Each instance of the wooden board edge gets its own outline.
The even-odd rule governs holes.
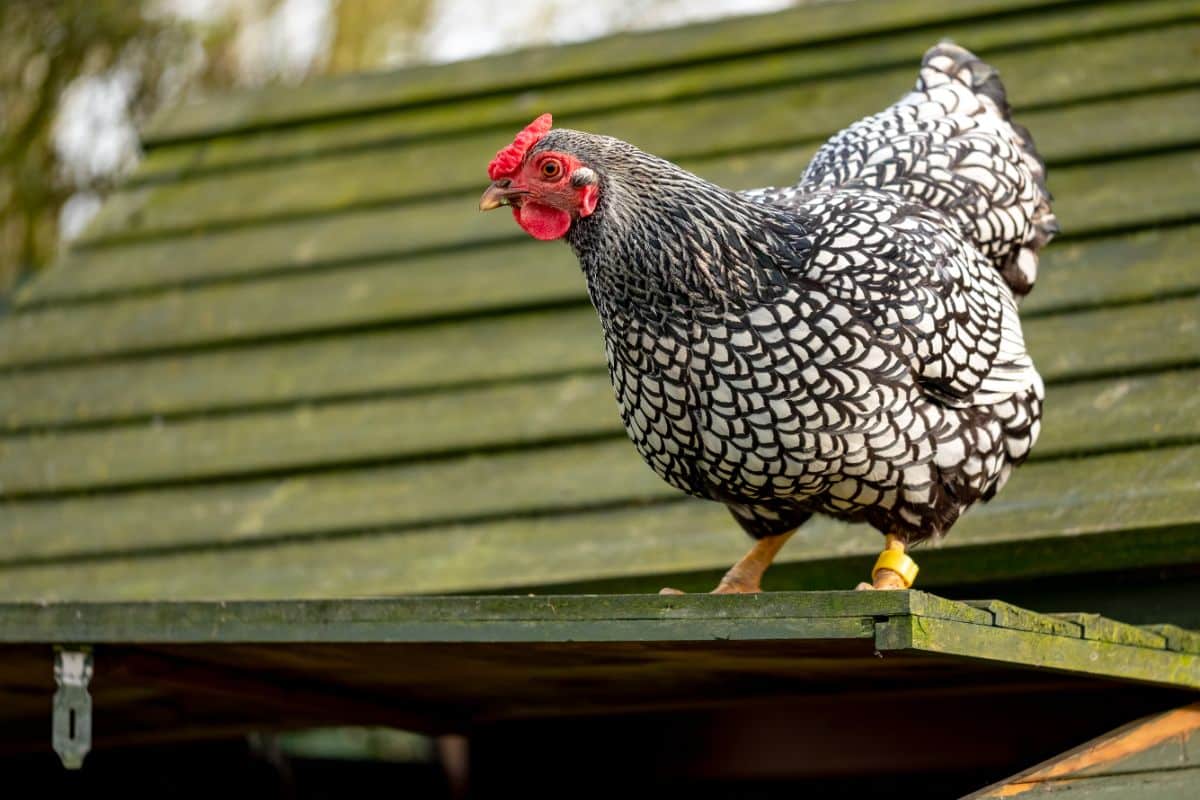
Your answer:
[[[876,625],[876,648],[880,653],[910,651],[954,656],[976,660],[1006,663],[1056,672],[1108,678],[1175,688],[1200,689],[1200,657],[1176,652],[1003,628],[988,627],[942,619],[898,616]]]

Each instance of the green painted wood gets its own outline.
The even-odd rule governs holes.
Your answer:
[[[1200,289],[1200,270],[1194,269],[1193,258],[1200,246],[1200,226],[1190,225],[1173,228],[1148,230],[1079,240],[1054,241],[1041,255],[1038,280],[1034,291],[1022,301],[1021,312],[1023,320],[1064,308],[1080,308],[1142,301],[1171,294],[1193,293]]]
[[[465,641],[458,634],[481,623],[522,624],[528,634],[513,626],[491,641],[553,641],[560,635],[542,627],[560,623],[579,623],[579,629],[615,622],[668,623],[691,622],[730,622],[856,620],[873,617],[916,616],[968,624],[988,624],[987,615],[963,603],[914,590],[883,593],[864,593],[855,591],[787,592],[732,596],[693,595],[519,596],[364,598],[321,601],[164,602],[0,604],[0,642],[15,644],[52,644],[78,642],[199,644],[249,642],[338,642]],[[645,624],[634,640],[655,641],[654,624]],[[875,631],[859,632],[855,635],[870,637]]]
[[[603,360],[599,324],[590,306],[572,309],[422,326],[256,345],[248,348],[222,349],[148,359],[111,362],[6,376],[0,403],[17,415],[29,415],[38,399],[49,403],[56,416],[82,419],[201,409],[285,403],[350,395],[394,393],[503,381],[577,370],[599,371]]]
[[[892,617],[877,626],[876,645],[885,658],[892,651],[912,651],[936,653],[1027,665],[1046,670],[1097,675],[1200,689],[1200,657],[1143,646],[1087,638],[1083,639],[913,616],[909,617]]]
[[[368,209],[310,219],[292,220],[208,233],[198,237],[147,241],[120,246],[74,252],[57,268],[48,271],[36,286],[79,282],[80,292],[91,293],[215,281],[221,278],[310,269],[318,265],[425,253],[432,248],[529,241],[505,214],[479,214],[475,194],[396,208]],[[1196,217],[1200,204],[1187,179],[1200,171],[1200,153],[1189,151],[1058,169],[1051,177],[1051,187],[1060,199],[1055,206],[1068,236]],[[809,150],[773,151],[707,161],[700,174],[732,187],[750,187],[778,181],[779,175],[797,175],[805,167]],[[11,322],[4,334],[21,330]],[[33,336],[22,346],[37,346]],[[35,319],[21,314],[17,319]]]
[[[1197,363],[1200,357],[1200,299],[1194,296],[1171,301],[1112,309],[1098,309],[1031,320],[1025,325],[1026,343],[1044,377],[1056,380],[1110,374],[1115,371],[1165,369]],[[1070,341],[1098,343],[1104,341],[1104,345],[1077,350],[1063,345]],[[1169,354],[1163,344],[1169,345]]]
[[[486,163],[514,132],[493,130],[301,161],[287,159],[262,167],[167,183],[155,183],[116,193],[89,227],[82,242],[166,231],[186,232],[196,228],[245,223],[252,219],[341,210],[352,205],[413,201],[457,191],[482,191]],[[912,85],[916,71],[915,63],[883,72],[738,93],[736,97],[722,95],[661,107],[640,98],[637,108],[613,114],[559,114],[559,125],[618,136],[657,154],[690,163],[696,156],[802,142],[805,161],[815,145],[848,123],[885,107]],[[1186,45],[1200,37],[1200,26],[1188,25],[1150,32],[1138,31],[1083,45],[1055,44],[1001,55],[994,59],[1015,102],[1027,105],[1068,100],[1087,96],[1200,79],[1200,68]],[[1095,136],[1108,127],[1087,124],[1096,116],[1069,112],[1064,120],[1053,115],[1033,131],[1039,139],[1076,158],[1105,149],[1115,136],[1128,136],[1117,148],[1138,149],[1197,139],[1193,96],[1170,94],[1117,109],[1118,116],[1148,115],[1141,125],[1127,124]],[[1150,48],[1161,54],[1163,64],[1151,66],[1143,55]],[[754,125],[730,125],[737,119],[755,119]],[[559,105],[548,99],[543,107],[556,112]],[[587,95],[574,87],[569,94],[578,99]],[[1164,139],[1160,131],[1174,130]]]
[[[1143,626],[1148,630],[1165,638],[1169,649],[1196,654],[1200,654],[1200,633],[1171,624],[1156,624]]]
[[[516,516],[509,475],[526,473],[521,454],[448,468],[348,470],[328,474],[8,505],[0,517],[0,536],[6,543],[0,593],[1,599],[163,599],[332,597],[486,591],[534,591],[556,586],[585,591],[655,591],[664,585],[706,592],[748,545],[722,506],[695,500],[648,504],[677,496],[648,470],[629,473],[637,484],[621,487],[611,466],[632,455],[626,442],[575,447],[569,476],[560,465],[540,463],[550,471],[527,476],[560,507]],[[1200,559],[1197,519],[1200,447],[1182,447],[1024,465],[994,502],[974,510],[956,526],[942,547],[917,550],[923,587],[1101,570],[1143,568]],[[866,576],[881,544],[878,532],[818,517],[793,536],[768,576],[767,588],[848,588]],[[609,510],[567,510],[574,493],[595,480],[619,506]],[[449,480],[471,488],[458,496],[434,493]]]
[[[246,413],[234,416],[132,424],[108,429],[30,435],[0,439],[0,493],[6,496],[109,488],[408,459],[603,437],[624,439],[606,376],[593,375],[450,393]],[[1192,370],[1050,387],[1041,439],[1032,457],[1036,459],[1169,442],[1194,441],[1200,437],[1200,371]],[[644,469],[631,452],[627,469]]]
[[[1191,767],[1179,769],[1152,770],[1144,772],[1088,777],[1072,778],[1018,785],[1019,791],[1000,794],[980,794],[980,800],[987,798],[1016,797],[1022,800],[1044,800],[1048,798],[1068,798],[1072,800],[1124,800],[1128,798],[1153,798],[1157,800],[1192,800],[1200,794],[1200,768]]]
[[[966,600],[965,604],[988,612],[992,618],[992,624],[1001,627],[1078,638],[1082,638],[1082,626],[1064,619],[1023,609],[1000,600]]]
[[[1119,644],[1153,648],[1166,648],[1167,644],[1165,637],[1147,629],[1114,621],[1097,614],[1085,613],[1058,613],[1053,615],[1082,626],[1083,638]]]
[[[573,618],[551,615],[492,615],[481,619],[444,617],[423,598],[416,598],[411,613],[396,601],[382,602],[363,599],[330,603],[125,604],[105,607],[5,606],[9,618],[0,623],[2,641],[17,643],[67,642],[210,643],[496,643],[668,641],[744,641],[782,639],[869,639],[874,631],[871,617],[839,614],[829,616],[733,614],[662,616],[610,614],[605,616]],[[598,608],[612,609],[615,604],[590,597]],[[625,598],[629,605],[639,605],[640,598]]]
[[[522,126],[533,116],[549,108],[573,126],[606,131],[628,117],[621,112],[649,103],[672,104],[659,110],[658,119],[686,100],[720,91],[730,109],[737,107],[743,92],[754,97],[783,83],[793,87],[807,81],[826,81],[840,73],[860,73],[894,67],[907,71],[896,78],[899,92],[911,82],[914,60],[935,40],[948,36],[989,57],[1009,58],[1014,65],[1020,62],[1000,51],[1075,37],[1090,36],[1129,28],[1196,18],[1197,6],[1177,0],[1151,0],[1147,2],[1108,4],[1083,12],[1078,8],[1056,8],[863,39],[847,40],[722,61],[719,65],[703,64],[628,76],[601,77],[593,84],[531,88],[515,94],[494,94],[465,101],[385,112],[346,120],[321,121],[266,131],[220,136],[173,147],[155,147],[127,185],[287,159],[292,162],[338,151],[458,135],[483,128],[501,135]],[[736,146],[773,141],[764,135],[796,134],[790,126],[769,131],[763,126],[719,126],[714,132],[699,128],[691,132],[699,145],[709,136],[736,137]],[[703,151],[685,141],[665,141],[652,128],[630,127],[623,135],[669,157]],[[1069,92],[1100,83],[1091,75],[1070,85],[1063,81],[1046,88],[1044,80],[1018,87],[1043,104],[1067,98]],[[1138,126],[1115,125],[1116,130],[1143,136]],[[759,103],[758,114],[773,111]],[[1133,72],[1120,77],[1127,82]]]
[[[600,597],[486,598],[416,598],[388,600],[188,603],[44,604],[0,604],[0,642],[12,644],[48,644],[83,641],[95,645],[286,643],[425,643],[640,642],[781,639],[794,640],[871,639],[884,657],[897,650],[937,653],[1181,687],[1200,686],[1200,658],[1187,654],[990,626],[986,612],[919,592],[875,593],[841,591],[731,597],[634,595]]]
[[[964,0],[951,6],[931,0],[911,0],[901,3],[886,0],[859,2],[860,13],[846,14],[840,9],[811,6],[775,15],[728,20],[676,30],[623,35],[564,47],[545,48],[444,66],[412,69],[397,73],[318,81],[284,92],[243,92],[167,110],[151,126],[146,139],[152,144],[173,139],[211,135],[215,132],[412,104],[461,99],[473,95],[588,79],[610,81],[621,73],[742,55],[772,48],[796,48],[844,38],[891,32],[916,25],[947,24],[1004,11],[1008,13],[1039,4],[1036,0]]]
[[[504,380],[552,371],[600,368],[599,332],[590,309],[373,333],[347,333],[337,338],[259,345],[244,348],[0,375],[0,425],[9,429],[258,406],[382,392],[397,392],[470,382]],[[569,251],[531,242],[506,251],[481,251],[403,265],[337,271],[338,280],[323,281],[323,292],[305,292],[299,303],[287,289],[295,280],[263,281],[263,293],[247,285],[238,292],[191,291],[208,300],[207,324],[233,316],[236,307],[245,309],[246,321],[226,325],[262,325],[257,332],[355,321],[360,324],[432,313],[465,314],[502,305],[516,288],[532,300],[573,292],[583,304],[582,279]],[[1200,225],[1056,243],[1044,255],[1038,286],[1021,307],[1026,320],[1064,308],[1130,303],[1172,293],[1200,291],[1200,270],[1194,269],[1193,256],[1200,248]],[[442,352],[456,352],[454,361],[442,359]],[[332,299],[315,303],[310,294]],[[1039,359],[1055,349],[1038,349]],[[267,302],[273,313],[260,313]]]
[[[215,313],[211,304],[203,302],[215,293],[229,300],[239,296],[237,287],[213,288],[207,296],[181,292],[148,299],[132,299],[110,304],[36,310],[0,319],[0,367],[48,363],[121,353],[134,353],[263,336],[260,311],[253,302],[240,302],[229,315]],[[1200,193],[1190,191],[1190,176],[1200,182],[1200,151],[1113,162],[1103,167],[1072,168],[1070,182],[1062,178],[1052,186],[1071,200],[1059,202],[1063,224],[1105,227],[1185,217],[1200,212]],[[318,280],[326,291],[318,297],[306,297],[309,304],[337,306],[326,301],[332,284],[347,286],[334,280]],[[336,291],[343,298],[348,290],[369,296],[371,288],[362,281]],[[215,256],[226,242],[208,238]],[[337,229],[343,236],[356,227],[348,224]],[[178,311],[196,309],[181,320]],[[149,259],[141,265],[149,270],[154,262]],[[730,168],[738,169],[738,162],[730,162]],[[511,228],[511,219],[501,220]]]

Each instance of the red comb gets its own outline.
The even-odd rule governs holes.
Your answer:
[[[527,126],[516,136],[511,144],[500,150],[488,166],[488,175],[493,181],[515,172],[522,162],[527,151],[548,133],[552,126],[552,114],[546,113],[537,118]]]

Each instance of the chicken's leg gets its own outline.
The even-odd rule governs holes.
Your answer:
[[[796,532],[793,530],[783,534],[758,539],[747,554],[728,570],[717,586],[711,593],[716,594],[755,593],[761,592],[761,580],[762,576],[784,544]],[[660,589],[660,594],[684,594],[681,591],[671,588]]]
[[[872,571],[873,583],[861,582],[855,588],[860,590],[883,589],[907,589],[911,587],[918,571],[916,563],[905,552],[905,540],[894,534],[888,534],[884,551],[880,555]]]

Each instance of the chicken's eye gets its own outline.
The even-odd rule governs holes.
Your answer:
[[[558,178],[562,172],[562,168],[558,161],[552,160],[548,160],[542,163],[540,170],[543,178],[552,180]]]

